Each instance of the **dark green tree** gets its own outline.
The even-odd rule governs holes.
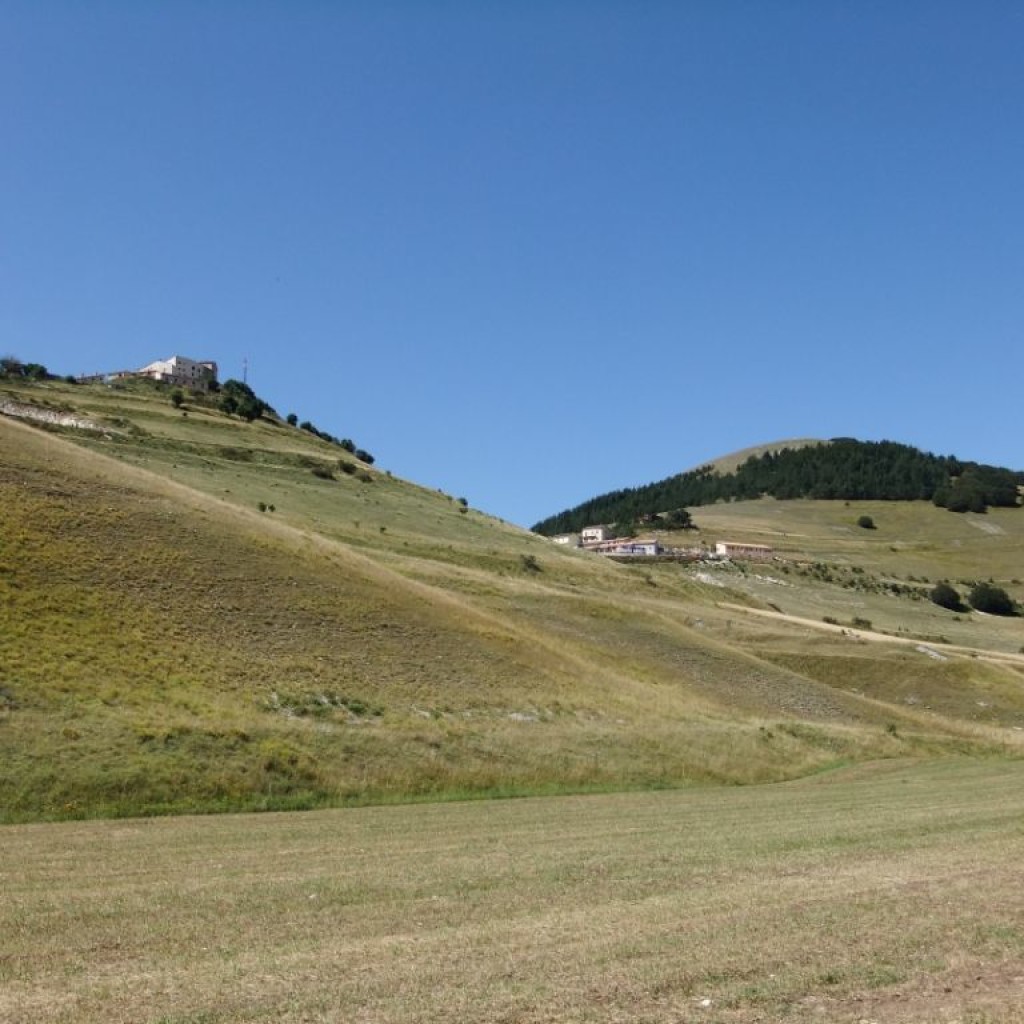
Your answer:
[[[689,529],[693,528],[693,523],[690,513],[684,508],[678,508],[665,513],[660,520],[660,525],[666,530]]]
[[[1005,616],[1015,615],[1015,607],[1012,600],[1005,590],[988,582],[980,582],[973,587],[968,596],[968,603],[976,610],[990,614]]]
[[[936,605],[952,611],[964,611],[965,607],[957,590],[947,582],[943,581],[935,585],[929,593],[930,600]]]
[[[238,399],[238,406],[237,413],[249,423],[260,418],[263,414],[265,407],[264,403],[257,398],[245,395]]]
[[[230,414],[237,414],[249,422],[262,417],[264,413],[272,411],[270,406],[256,395],[252,388],[245,383],[236,379],[229,379],[221,385],[220,409]]]

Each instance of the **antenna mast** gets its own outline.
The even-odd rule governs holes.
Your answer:
[[[243,384],[247,384],[247,379],[248,361],[247,357],[243,357]]]

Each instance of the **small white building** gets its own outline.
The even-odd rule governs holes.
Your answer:
[[[137,371],[137,375],[202,392],[208,390],[211,383],[216,382],[218,369],[215,361],[198,361],[177,355],[165,360],[155,361]]]
[[[602,543],[606,541],[608,537],[608,529],[604,526],[591,526],[583,529],[581,533],[581,542],[583,546]]]
[[[580,539],[578,534],[564,534],[552,537],[551,540],[556,544],[576,547],[580,546]]]

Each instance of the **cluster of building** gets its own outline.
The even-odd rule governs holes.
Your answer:
[[[723,541],[716,542],[713,550],[706,547],[674,548],[665,547],[658,538],[615,538],[609,536],[609,528],[602,526],[585,527],[579,534],[565,534],[552,538],[555,543],[577,547],[592,552],[613,557],[627,558],[636,557],[666,557],[684,560],[724,559],[750,561],[768,561],[774,557],[773,549],[768,545]]]
[[[155,361],[137,370],[125,370],[89,375],[82,375],[77,379],[81,382],[111,382],[119,380],[138,378],[148,378],[195,391],[206,392],[217,382],[218,368],[216,362],[208,360],[197,360],[175,355],[168,359]]]

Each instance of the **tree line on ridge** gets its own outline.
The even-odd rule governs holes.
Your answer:
[[[709,465],[638,487],[612,491],[536,523],[531,529],[546,536],[577,531],[588,525],[649,521],[671,510],[737,500],[751,500],[770,495],[780,500],[801,498],[843,500],[926,500],[955,512],[984,512],[990,507],[1018,507],[1018,489],[1024,482],[1024,473],[920,451],[914,447],[890,441],[868,442],[838,437],[826,443],[771,451],[751,456],[732,472],[721,473]]]

